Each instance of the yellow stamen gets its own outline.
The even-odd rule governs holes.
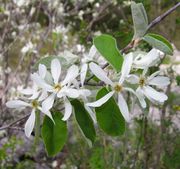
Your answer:
[[[118,84],[117,83],[114,87],[114,90],[117,92],[121,92],[123,88],[122,85]]]
[[[139,82],[139,86],[142,87],[145,85],[146,81],[144,77],[140,77]]]
[[[57,92],[61,90],[62,86],[60,84],[56,84],[54,87],[54,88]]]
[[[39,104],[37,100],[33,100],[31,103],[31,104],[33,108],[37,108]]]

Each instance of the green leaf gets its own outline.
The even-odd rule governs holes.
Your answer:
[[[79,126],[83,133],[86,138],[92,142],[90,143],[94,143],[96,135],[95,129],[93,123],[93,122],[90,116],[84,107],[84,106],[81,102],[76,99],[75,99],[71,101],[72,106],[73,104],[75,115],[75,117],[79,125]]]
[[[150,34],[146,34],[143,38],[143,40],[144,40],[148,43],[155,48],[156,48],[167,54],[171,55],[173,54],[173,50],[172,46],[169,41],[160,35],[156,34],[148,33]]]
[[[62,121],[62,116],[60,112],[54,112],[54,114],[52,114],[53,118],[55,122],[55,125],[52,121],[48,116],[45,116],[44,119],[42,126],[42,132],[41,130],[43,140],[45,145],[46,150],[49,156],[53,156],[60,152],[64,145],[67,139],[67,129],[66,122]]]
[[[107,102],[100,107],[95,108],[96,113],[97,121],[102,130],[108,134],[112,136],[116,136],[121,135],[124,133],[125,129],[125,121],[122,115],[116,102],[112,96]],[[110,92],[104,87],[98,91],[96,99],[98,100],[99,99],[106,95],[106,94]]]
[[[114,67],[116,71],[120,71],[122,66],[123,61],[123,57],[120,53],[120,52],[117,47],[116,39],[111,36],[106,34],[103,34],[94,38],[93,42],[95,46],[99,52],[109,63],[110,64]]]
[[[61,62],[61,64],[65,65],[66,64],[66,60],[62,57],[53,56],[50,56],[41,58],[35,63],[34,68],[34,69],[38,69],[39,64],[43,64],[48,68],[46,69],[50,69],[51,61],[56,58]]]
[[[143,37],[147,30],[148,25],[148,21],[146,12],[142,3],[138,3],[132,2],[131,5],[131,9],[133,21],[134,29],[134,35],[133,39],[135,39]]]

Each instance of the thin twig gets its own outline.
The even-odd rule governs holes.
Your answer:
[[[30,114],[26,115],[23,117],[13,122],[6,126],[0,128],[0,131],[3,130],[10,128],[19,122],[27,118]]]
[[[178,3],[167,11],[153,20],[148,26],[147,29],[148,30],[153,27],[160,22],[166,17],[174,11],[180,6],[180,2]]]

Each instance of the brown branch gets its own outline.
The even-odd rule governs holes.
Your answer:
[[[180,6],[180,2],[178,3],[163,14],[159,16],[152,21],[151,22],[148,26],[147,29],[147,31],[153,27],[160,22],[166,17],[170,14],[176,9]],[[136,40],[132,40],[125,48],[121,49],[121,53],[127,53],[128,50],[133,48],[138,45],[138,44],[140,41],[140,39],[134,39]],[[86,83],[90,81],[94,76],[95,75],[91,75],[86,81]],[[107,62],[103,67],[102,65],[102,69],[106,68],[109,64]]]
[[[174,11],[180,6],[180,2],[178,3],[167,11],[153,20],[148,26],[147,29],[148,30],[153,27],[160,22],[166,17]]]
[[[12,128],[12,126],[13,126],[19,122],[22,121],[27,118],[30,114],[29,114],[27,115],[26,115],[23,117],[13,122],[6,126],[1,127],[0,130],[0,131],[3,130],[10,128]]]

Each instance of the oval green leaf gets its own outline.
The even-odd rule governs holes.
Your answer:
[[[122,66],[123,61],[123,57],[120,53],[120,52],[117,47],[116,39],[111,36],[106,34],[103,34],[94,38],[93,42],[95,46],[98,51],[108,62],[116,71],[120,71]]]
[[[156,34],[148,33],[150,34],[146,34],[143,38],[143,40],[144,40],[148,43],[155,48],[156,48],[165,53],[166,54],[172,55],[173,54],[173,50],[172,46],[169,41],[160,35]]]
[[[97,121],[100,127],[103,131],[109,135],[114,136],[118,136],[123,134],[125,130],[125,121],[122,115],[116,102],[112,96],[107,102],[100,107],[95,108],[96,113]],[[96,99],[98,100],[99,99],[106,95],[106,94],[110,92],[104,87],[98,91]]]
[[[71,101],[72,106],[73,104],[74,109],[75,117],[77,121],[79,126],[83,133],[86,138],[91,141],[91,144],[94,143],[96,135],[96,134],[93,122],[90,116],[84,107],[84,106],[79,100],[75,99]]]
[[[147,30],[148,25],[148,21],[146,12],[142,3],[139,3],[131,2],[131,9],[133,21],[134,31],[134,35],[133,39],[135,39],[143,37]]]
[[[62,121],[62,116],[60,112],[56,112],[53,114],[52,115],[55,122],[55,125],[52,121],[48,116],[45,116],[44,119],[42,126],[42,128],[41,132],[42,136],[45,146],[47,152],[49,156],[53,156],[60,152],[64,145],[67,139],[67,129],[66,122]]]

